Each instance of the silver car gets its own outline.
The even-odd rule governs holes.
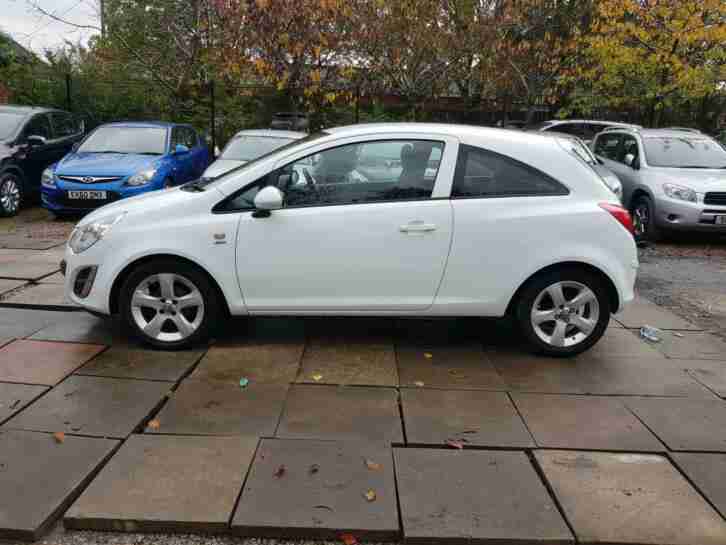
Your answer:
[[[685,230],[726,234],[726,150],[712,138],[694,129],[643,129],[611,128],[597,135],[593,143],[593,151],[623,182],[623,205],[632,212],[637,237],[653,241],[661,239],[665,231]]]
[[[252,160],[269,153],[280,147],[307,136],[307,133],[281,130],[266,130],[244,130],[237,133],[228,143],[218,158],[206,170],[203,174],[202,178],[213,178],[219,176]]]
[[[540,134],[556,137],[560,137],[568,149],[579,157],[593,169],[600,177],[608,188],[622,201],[623,190],[621,181],[611,170],[604,166],[603,161],[595,156],[591,149],[587,147],[584,141],[577,137],[566,133],[561,133],[553,131],[547,131]]]
[[[601,120],[571,119],[565,120],[549,120],[525,128],[528,130],[546,132],[552,132],[565,133],[580,138],[589,145],[592,141],[595,135],[606,129],[619,127],[626,128],[637,128],[640,126],[620,122]]]

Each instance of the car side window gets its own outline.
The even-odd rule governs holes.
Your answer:
[[[30,136],[40,136],[50,140],[52,136],[51,128],[47,114],[41,114],[33,117],[26,126],[23,132],[23,140]]]
[[[54,112],[50,114],[50,117],[54,135],[54,138],[65,138],[79,134],[81,131],[79,122],[70,114],[63,112]]]
[[[497,153],[471,146],[465,145],[459,147],[459,154],[452,193],[452,198],[480,198],[565,195],[570,192],[566,187],[541,171],[513,159]]]
[[[183,140],[184,140],[183,144],[187,146],[190,149],[196,148],[198,145],[198,140],[197,135],[194,129],[190,127],[183,127]]]
[[[290,207],[359,204],[390,201],[401,201],[429,199],[433,191],[444,143],[439,141],[419,140],[389,140],[350,144],[326,150],[296,161],[279,170],[275,184],[285,195],[285,206]]]
[[[614,161],[618,161],[618,155],[619,145],[622,138],[622,134],[614,133],[606,133],[608,134],[603,134],[598,137],[595,143],[594,150],[595,154]]]

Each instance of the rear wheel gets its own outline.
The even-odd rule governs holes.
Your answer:
[[[13,216],[17,214],[20,208],[23,198],[23,187],[21,179],[14,173],[8,172],[0,174],[0,216]]]
[[[602,337],[610,319],[610,306],[607,290],[600,278],[586,271],[573,268],[568,268],[548,272],[534,278],[523,290],[516,307],[516,316],[519,327],[533,351],[547,355],[564,357],[576,355],[590,348]]]
[[[181,349],[206,341],[213,326],[218,323],[222,306],[218,293],[205,273],[196,267],[187,263],[171,260],[159,260],[141,266],[130,274],[121,288],[119,306],[123,319],[134,334],[146,343],[158,348],[167,349]]]

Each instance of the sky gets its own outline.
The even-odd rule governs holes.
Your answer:
[[[47,48],[53,48],[63,44],[65,39],[75,43],[81,40],[84,44],[95,31],[75,28],[56,21],[40,13],[33,6],[33,2],[47,11],[76,24],[92,25],[99,26],[97,0],[0,0],[0,29],[14,38],[18,43],[35,52],[41,54]]]

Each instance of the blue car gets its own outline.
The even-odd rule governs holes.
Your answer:
[[[82,143],[60,161],[43,171],[41,182],[42,206],[58,215],[66,213],[81,213],[121,199],[160,189],[182,184],[200,177],[210,162],[209,150],[192,126],[158,122],[125,122],[101,125],[84,139]]]

